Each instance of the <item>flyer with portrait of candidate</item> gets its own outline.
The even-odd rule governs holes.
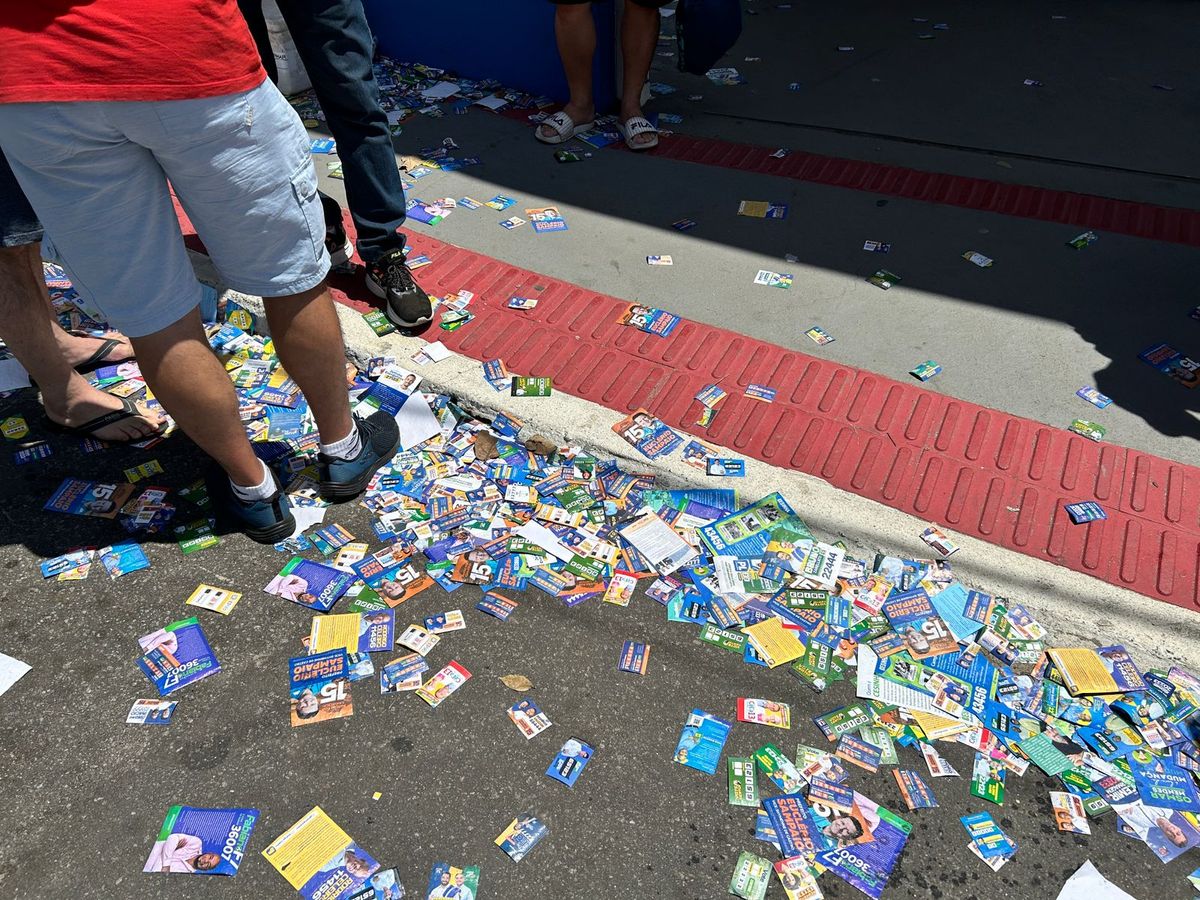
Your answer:
[[[259,814],[258,810],[237,808],[200,808],[178,805],[169,809],[143,870],[148,873],[192,874],[233,876],[237,873]]]
[[[314,807],[265,849],[262,856],[307,900],[343,900],[359,890],[380,867],[379,863],[363,850],[319,807]]]

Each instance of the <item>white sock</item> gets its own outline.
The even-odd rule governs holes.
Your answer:
[[[266,465],[260,461],[263,478],[259,484],[250,487],[239,485],[231,480],[232,489],[235,495],[240,499],[247,502],[253,502],[268,499],[276,492],[276,485],[274,477]]]
[[[357,423],[354,423],[349,434],[343,438],[331,444],[321,443],[320,452],[329,457],[345,460],[351,460],[357,458],[362,448],[361,437]]]

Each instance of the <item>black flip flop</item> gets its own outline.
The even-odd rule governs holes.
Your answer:
[[[105,364],[109,355],[118,347],[125,343],[121,340],[109,338],[104,340],[98,349],[84,362],[73,368],[82,373],[91,371]],[[127,359],[120,362],[130,361]]]
[[[78,426],[69,426],[54,421],[47,416],[44,421],[50,430],[60,433],[83,437],[94,437],[96,432],[108,426],[127,419],[142,416],[134,402],[127,398],[120,398],[122,409],[108,412]],[[137,441],[148,439],[140,436],[130,440]]]

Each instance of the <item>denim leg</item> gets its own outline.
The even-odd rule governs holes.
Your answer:
[[[368,264],[392,249],[403,247],[405,238],[396,231],[405,221],[405,199],[385,113],[380,106],[378,90],[371,67],[372,37],[361,0],[289,0],[279,4],[335,141],[342,165],[348,204],[357,232],[357,251]]]

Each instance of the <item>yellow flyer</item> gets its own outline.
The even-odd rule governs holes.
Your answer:
[[[263,851],[263,856],[305,898],[345,896],[362,886],[380,866],[371,856],[357,846],[351,838],[318,807],[314,807]]]
[[[805,645],[799,639],[794,632],[785,628],[778,618],[771,618],[743,629],[750,643],[771,669],[800,657],[805,651]]]
[[[349,653],[356,653],[358,649],[361,620],[361,613],[352,613],[315,616],[312,621],[310,636],[310,653],[317,653],[344,648]]]

